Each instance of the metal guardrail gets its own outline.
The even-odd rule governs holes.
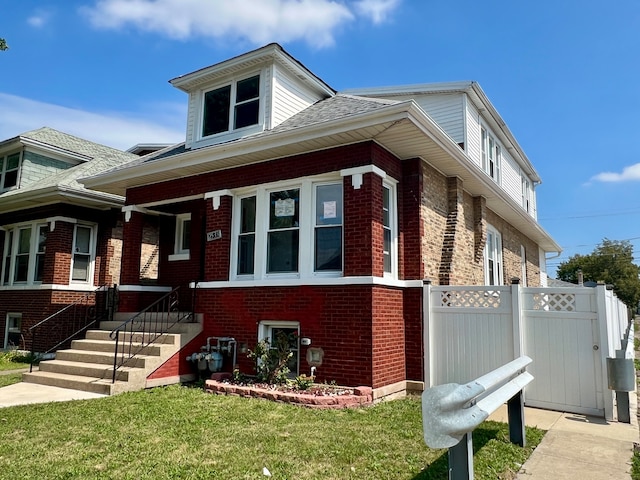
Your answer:
[[[508,408],[509,428],[511,442],[525,447],[524,413],[523,388],[534,379],[526,370],[526,366],[532,362],[531,358],[523,356],[479,378],[464,385],[454,384],[439,385],[425,390],[422,396],[422,412],[425,443],[432,448],[448,448],[449,472],[449,480],[473,479],[473,458],[472,431],[493,412],[507,401]]]
[[[619,422],[626,423],[630,423],[631,419],[629,393],[636,390],[636,377],[634,360],[635,356],[634,347],[634,322],[630,321],[624,337],[621,343],[621,349],[615,351],[616,357],[606,359],[608,385],[609,389],[615,391],[616,399],[617,418]]]
[[[132,359],[141,353],[146,348],[154,343],[162,335],[168,333],[172,327],[188,318],[194,318],[193,308],[195,304],[195,288],[191,311],[187,312],[180,312],[179,303],[179,286],[169,292],[132,317],[111,331],[110,338],[116,341],[115,344],[112,383],[115,383],[117,370],[128,363]]]
[[[78,338],[89,329],[103,320],[108,320],[112,317],[117,299],[117,286],[109,287],[104,285],[99,287],[94,291],[88,293],[76,301],[68,305],[42,320],[29,328],[31,336],[31,350],[30,373],[36,358],[36,352],[38,345],[38,332],[47,328],[47,337],[48,343],[44,343],[45,347],[38,351],[37,359],[68,344],[73,340]],[[106,297],[100,296],[103,292]]]

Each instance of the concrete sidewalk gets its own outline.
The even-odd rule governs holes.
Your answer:
[[[619,480],[630,479],[630,464],[633,453],[634,442],[639,442],[640,438],[636,414],[637,402],[632,394],[631,403],[631,424],[608,422],[601,418],[569,413],[564,413],[525,407],[525,423],[529,426],[534,426],[547,431],[542,441],[522,467],[516,478],[522,480],[574,479],[587,480],[597,480],[612,479]],[[502,407],[488,419],[503,422],[507,422],[506,407]]]
[[[50,386],[21,382],[0,388],[0,408],[30,404],[68,401],[75,400],[99,398],[105,397],[106,395],[99,394]]]

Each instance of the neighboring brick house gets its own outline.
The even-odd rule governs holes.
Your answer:
[[[140,281],[140,245],[145,219],[156,218],[160,226],[158,286],[196,286],[194,311],[202,315],[204,331],[191,351],[211,336],[231,336],[239,343],[239,369],[249,373],[252,365],[242,352],[279,331],[294,332],[303,340],[295,344],[292,368],[296,373],[310,373],[307,355],[323,356],[316,378],[351,385],[369,385],[380,395],[404,390],[411,382],[423,380],[422,284],[425,278],[436,284],[466,285],[505,284],[514,276],[533,286],[545,283],[545,253],[559,251],[558,245],[536,222],[535,187],[541,180],[508,128],[475,82],[384,88],[338,93],[274,43],[254,51],[174,79],[170,83],[189,94],[186,141],[97,176],[82,180],[88,188],[126,197],[120,310],[137,311],[145,306],[153,290]],[[184,356],[166,366],[167,376],[190,371]]]
[[[124,164],[138,156],[91,142],[45,127],[0,142],[0,251],[2,255],[0,268],[0,348],[16,347],[31,348],[29,327],[103,285],[109,286],[119,282],[122,235],[122,214],[123,196],[88,190],[76,181],[77,177],[91,175]],[[51,325],[46,336],[53,337],[60,329],[61,325]]]

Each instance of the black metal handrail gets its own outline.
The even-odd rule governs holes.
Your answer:
[[[115,341],[112,383],[115,383],[117,370],[126,364],[147,347],[153,344],[161,336],[169,332],[172,327],[188,318],[193,318],[193,304],[190,312],[180,312],[179,305],[179,292],[180,287],[176,287],[141,311],[111,331],[110,338]]]
[[[55,320],[55,329],[50,329],[49,339],[56,343],[38,352],[38,358],[54,351],[60,347],[77,338],[87,330],[101,321],[112,317],[116,296],[117,286],[109,287],[102,285],[95,290],[86,294],[76,301],[62,308],[29,328],[31,336],[31,348],[30,373],[36,358],[37,332],[44,326],[49,327]],[[101,292],[107,292],[107,298],[105,302],[101,302],[98,295]]]

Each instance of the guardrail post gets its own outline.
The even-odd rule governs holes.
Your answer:
[[[474,476],[473,455],[472,432],[466,433],[458,444],[449,448],[448,453],[449,474],[448,479],[451,480],[473,480]]]
[[[523,392],[519,391],[515,396],[508,400],[507,405],[510,440],[510,442],[522,447],[526,446],[526,440],[524,416],[524,399]]]
[[[425,443],[432,448],[448,448],[449,480],[473,480],[473,458],[472,431],[492,413],[506,402],[508,407],[510,441],[522,447],[525,443],[523,388],[533,380],[533,376],[526,371],[526,366],[532,361],[530,357],[522,356],[474,380],[462,385],[452,383],[426,388],[422,395],[422,410],[424,437]]]

